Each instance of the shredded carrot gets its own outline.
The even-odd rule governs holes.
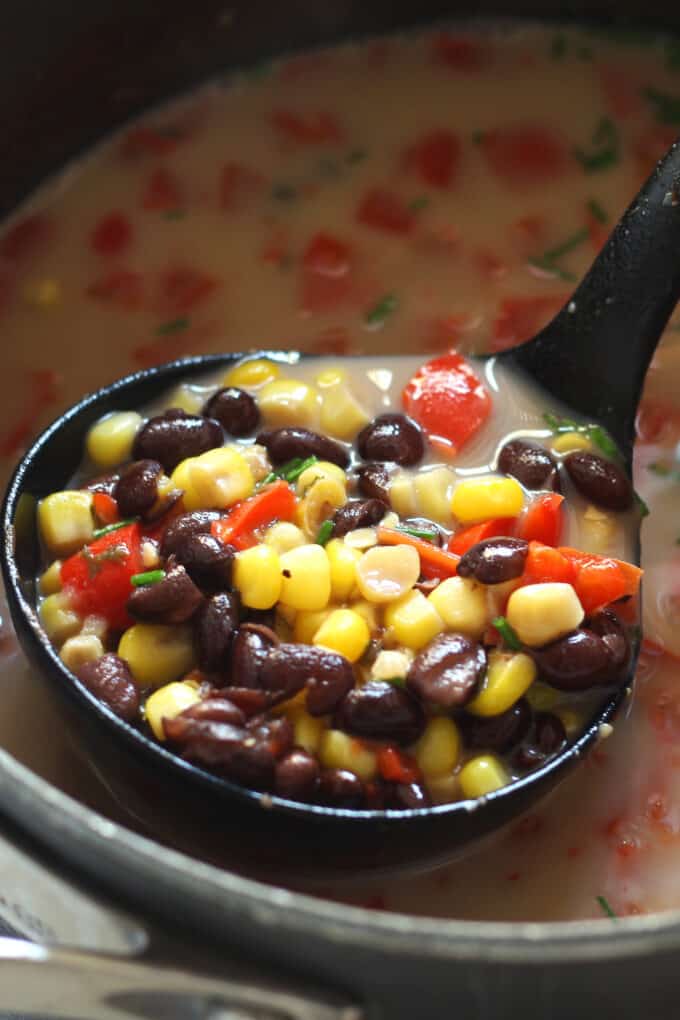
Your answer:
[[[397,545],[401,544],[410,545],[418,551],[420,557],[422,574],[427,578],[443,578],[450,577],[456,574],[459,557],[436,546],[426,541],[396,530],[385,527],[379,527],[377,534],[379,543],[386,545]]]

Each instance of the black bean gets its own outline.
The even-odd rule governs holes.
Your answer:
[[[161,555],[164,559],[178,552],[182,544],[187,537],[199,534],[210,534],[212,522],[219,519],[220,515],[217,511],[200,510],[184,514],[171,521],[164,532],[160,547]]]
[[[320,770],[318,762],[312,755],[301,749],[293,749],[276,764],[274,790],[277,795],[290,800],[307,801],[313,800],[319,778]]]
[[[273,464],[279,465],[298,457],[305,459],[311,456],[315,456],[322,460],[331,462],[344,469],[349,463],[349,454],[347,448],[338,442],[302,427],[283,427],[276,429],[266,430],[258,435],[257,442],[265,447]]]
[[[127,610],[133,618],[149,622],[170,625],[186,622],[197,612],[204,601],[203,596],[183,567],[171,561],[171,565],[163,579],[155,583],[141,586],[134,590],[127,601]]]
[[[244,390],[234,387],[227,387],[218,390],[207,402],[202,409],[202,415],[217,420],[230,435],[239,437],[248,435],[256,429],[260,421],[260,415],[257,403],[253,396]]]
[[[389,506],[389,488],[391,475],[394,471],[396,466],[380,463],[366,463],[358,466],[356,470],[358,492],[365,497],[378,499]]]
[[[106,474],[100,475],[92,479],[83,486],[85,490],[93,492],[101,492],[113,496],[119,477],[119,473],[114,472]]]
[[[452,633],[440,635],[418,654],[411,665],[407,678],[407,687],[424,702],[450,710],[464,705],[473,697],[486,672],[486,654],[481,645],[464,635]]]
[[[392,741],[408,746],[420,737],[425,727],[425,718],[421,706],[406,690],[394,684],[382,681],[370,681],[361,687],[349,691],[337,710],[335,724],[339,728],[355,736]]]
[[[160,496],[156,504],[144,514],[144,521],[148,524],[155,524],[160,523],[165,516],[169,514],[172,509],[181,499],[183,495],[183,490],[179,489],[174,489]]]
[[[97,659],[83,664],[77,671],[77,676],[87,689],[99,700],[108,706],[117,716],[126,721],[131,722],[137,717],[139,710],[139,692],[127,662],[113,653],[108,653]]]
[[[275,632],[269,628],[260,624],[246,623],[241,625],[234,639],[231,652],[230,684],[239,687],[259,691],[262,687],[261,678],[262,668],[271,650],[279,644],[279,639]]]
[[[499,715],[488,717],[464,716],[459,720],[467,746],[477,749],[487,749],[503,753],[516,746],[526,737],[532,722],[532,711],[526,699],[521,699],[509,709]]]
[[[431,800],[426,790],[420,783],[413,782],[408,784],[395,784],[388,794],[388,801],[389,807],[398,810],[407,810],[421,808],[426,808],[431,806]]]
[[[208,721],[228,724],[239,727],[245,726],[246,716],[240,708],[220,692],[219,695],[207,697],[186,709],[180,714],[180,718],[201,721]]]
[[[269,717],[261,716],[248,719],[246,727],[251,734],[259,741],[265,742],[276,759],[280,758],[293,747],[294,730],[290,719],[284,715]]]
[[[186,759],[222,772],[229,778],[250,788],[258,790],[271,789],[274,779],[275,758],[265,741],[259,741],[243,727],[224,722],[207,719],[193,719],[183,714],[175,718],[163,720],[167,739],[178,745]]]
[[[223,432],[220,423],[212,419],[188,413],[179,408],[172,408],[160,415],[151,418],[142,426],[135,439],[132,453],[135,459],[148,458],[160,461],[167,473],[172,472],[181,461],[188,457],[197,456],[209,450],[223,445]]]
[[[337,510],[332,518],[333,524],[332,537],[340,537],[354,530],[378,524],[389,510],[383,501],[376,499],[367,499],[365,500],[350,500]]]
[[[359,809],[363,807],[365,799],[365,793],[362,781],[353,773],[347,770],[337,769],[326,769],[321,772],[318,784],[318,798],[321,803],[328,806],[344,809]]]
[[[491,585],[511,580],[522,575],[529,550],[528,542],[521,539],[506,537],[495,537],[478,542],[465,552],[458,563],[457,572],[461,577],[472,577],[482,584]]]
[[[229,666],[229,654],[239,618],[239,609],[238,598],[234,592],[214,594],[205,604],[196,617],[195,630],[198,652],[199,667],[206,672],[225,672]]]
[[[631,662],[632,650],[628,630],[613,611],[605,608],[595,613],[588,621],[588,628],[600,637],[606,646],[610,659],[610,667],[603,681],[613,683],[625,679]]]
[[[240,709],[247,718],[260,714],[272,703],[269,695],[263,691],[249,688],[229,685],[227,692],[230,700]]]
[[[288,698],[307,687],[306,704],[307,711],[314,716],[325,715],[333,711],[354,684],[354,673],[349,661],[337,653],[318,647],[293,643],[282,643],[270,652],[261,668],[261,682],[263,689],[275,692],[280,697]]]
[[[386,413],[378,416],[361,430],[357,438],[357,449],[364,460],[387,461],[405,466],[414,465],[422,459],[425,451],[425,439],[422,430],[413,420],[402,414],[396,413]]]
[[[580,628],[567,635],[541,648],[531,649],[531,654],[536,663],[541,679],[559,690],[572,691],[584,690],[605,682],[610,672],[611,664],[610,653],[602,637],[587,628]]]
[[[513,765],[523,771],[529,771],[542,765],[545,761],[563,748],[567,741],[567,735],[562,721],[555,715],[551,713],[538,713],[535,720],[533,736],[528,742],[517,750],[513,757]]]
[[[124,518],[142,516],[153,506],[158,497],[157,483],[163,469],[159,461],[146,459],[134,461],[124,469],[116,485],[113,495],[117,502],[120,516]]]
[[[551,453],[542,446],[536,443],[520,439],[514,439],[506,443],[500,451],[498,459],[498,470],[504,474],[513,476],[527,489],[532,490],[554,488],[557,477],[557,464]]]
[[[575,451],[564,457],[564,465],[573,483],[581,495],[590,502],[602,508],[617,511],[625,511],[631,507],[634,495],[633,488],[630,479],[618,465],[596,454],[583,451]]]
[[[209,534],[193,534],[179,539],[175,544],[175,559],[183,565],[187,573],[198,586],[205,591],[212,592],[230,588],[235,550]]]

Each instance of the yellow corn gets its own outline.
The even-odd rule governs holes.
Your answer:
[[[487,717],[501,714],[510,708],[526,693],[536,678],[536,667],[531,657],[524,653],[509,653],[494,651],[489,656],[487,673],[481,689],[466,706],[466,711],[478,716]]]
[[[274,427],[296,425],[314,428],[318,425],[320,409],[320,396],[315,388],[300,380],[282,379],[269,382],[260,391],[258,401],[259,409],[267,425]]]
[[[448,629],[462,633],[468,636],[478,638],[483,634],[490,620],[486,592],[483,586],[471,579],[457,576],[443,580],[428,596],[428,600],[434,607]]]
[[[444,622],[434,606],[423,593],[415,589],[411,589],[401,598],[387,605],[384,614],[385,623],[398,643],[416,651],[420,650],[444,629]]]
[[[238,553],[235,559],[233,577],[234,586],[239,590],[242,602],[245,606],[256,609],[269,609],[277,603],[281,594],[283,581],[281,570],[281,559],[274,549],[266,545],[257,545]]]
[[[298,709],[290,713],[294,731],[293,737],[294,745],[302,748],[310,753],[316,753],[319,748],[326,725],[325,721],[321,718],[311,716],[304,710]]]
[[[59,303],[61,296],[61,287],[58,281],[47,278],[29,283],[25,289],[24,296],[29,303],[39,307],[49,307]]]
[[[264,536],[264,543],[276,551],[279,555],[290,550],[305,544],[307,540],[302,530],[291,522],[283,521],[275,523],[268,528]]]
[[[205,394],[199,392],[186,383],[181,383],[174,389],[163,403],[164,409],[176,408],[180,408],[187,413],[192,414],[199,413],[204,404],[206,399]]]
[[[351,603],[351,609],[365,620],[370,632],[373,633],[378,629],[379,621],[377,608],[375,604],[363,599],[358,599]]]
[[[584,612],[574,588],[569,583],[549,582],[524,586],[513,592],[508,601],[506,612],[506,618],[524,644],[534,647],[539,647],[564,636],[579,626],[584,617]]]
[[[308,537],[315,540],[322,523],[332,517],[335,511],[346,502],[346,490],[344,485],[336,479],[328,477],[322,477],[313,482],[299,505],[299,522]]]
[[[44,596],[55,594],[61,591],[61,578],[60,573],[62,564],[60,560],[55,560],[43,573],[39,580],[39,587],[40,593]]]
[[[454,516],[463,524],[470,524],[498,517],[513,517],[518,515],[524,506],[524,494],[520,484],[513,478],[490,475],[464,480],[458,483],[453,492],[451,500],[451,509]]]
[[[293,636],[294,641],[306,644],[312,644],[314,636],[332,611],[327,608],[320,610],[302,610],[295,613]]]
[[[382,649],[376,657],[370,668],[371,679],[391,681],[397,678],[405,678],[413,660],[413,654],[406,650],[400,650]]]
[[[254,389],[262,386],[280,377],[281,373],[280,366],[275,362],[265,359],[250,359],[239,363],[231,368],[224,374],[222,382],[224,386],[232,386],[249,389]]]
[[[183,499],[185,510],[190,511],[201,509],[224,509],[253,494],[255,484],[252,472],[245,457],[233,449],[221,447],[208,451],[200,456],[186,459],[176,467],[171,477],[172,485],[183,490]]]
[[[156,738],[160,741],[166,740],[163,724],[163,718],[173,719],[187,709],[201,700],[197,685],[191,682],[180,681],[167,684],[159,688],[150,695],[145,704],[145,716]]]
[[[313,638],[313,645],[327,648],[337,652],[353,663],[359,660],[370,641],[370,631],[364,619],[358,614],[349,609],[341,608],[331,612],[318,629]]]
[[[343,381],[324,386],[321,391],[320,428],[322,432],[339,439],[349,441],[368,423],[369,418],[364,408],[360,405]]]
[[[414,750],[415,758],[426,779],[435,778],[452,773],[459,761],[461,748],[461,738],[456,724],[446,716],[439,716],[429,720],[422,735],[416,744]]]
[[[467,799],[473,799],[487,795],[507,785],[511,777],[502,761],[494,755],[486,754],[472,758],[462,768],[458,776],[462,794]]]
[[[330,566],[331,598],[337,602],[346,602],[356,587],[356,566],[361,556],[360,551],[348,546],[340,539],[332,539],[325,547]]]
[[[396,513],[403,517],[411,516],[417,513],[417,506],[415,489],[412,474],[403,470],[399,470],[390,481],[389,488],[390,503]]]
[[[323,735],[320,742],[319,755],[322,765],[327,768],[336,768],[350,771],[366,782],[375,776],[377,769],[377,761],[376,754],[364,746],[354,738],[338,730],[327,730]]]
[[[415,499],[419,513],[431,520],[446,525],[450,523],[452,518],[451,505],[451,493],[455,478],[455,474],[449,468],[442,466],[415,475],[411,480],[415,490]]]
[[[53,493],[41,500],[38,506],[38,524],[42,539],[50,553],[60,556],[68,556],[92,540],[94,528],[92,513],[92,493],[86,491],[68,490]]]
[[[551,711],[559,700],[560,696],[558,692],[553,688],[537,680],[529,689],[527,693],[527,699],[534,711],[541,712]]]
[[[118,655],[127,661],[134,677],[142,687],[156,687],[178,679],[192,668],[195,660],[191,628],[187,626],[175,626],[156,624],[136,623],[123,633],[118,648]]]
[[[574,431],[558,435],[552,442],[552,448],[556,453],[564,454],[575,451],[588,451],[592,449],[592,444],[586,434]]]
[[[299,497],[305,496],[313,484],[320,479],[330,479],[339,483],[345,488],[347,481],[346,474],[342,468],[332,462],[324,461],[319,461],[304,470],[297,479],[296,488],[296,492]]]
[[[555,713],[561,721],[565,729],[567,737],[571,738],[581,733],[584,727],[584,718],[582,714],[566,706],[561,706]]]
[[[86,663],[100,658],[104,653],[104,648],[101,639],[93,634],[85,634],[81,633],[68,638],[64,643],[60,651],[60,656],[65,665],[73,672],[77,672],[80,667]]]
[[[320,610],[326,607],[330,599],[330,565],[324,548],[316,544],[305,544],[282,554],[280,558],[280,569],[282,580],[280,598],[281,602],[298,610]]]
[[[460,799],[460,785],[458,774],[448,774],[443,776],[431,777],[425,777],[425,784],[431,799],[434,804],[440,804],[449,803]]]
[[[266,448],[258,443],[246,446],[231,444],[227,447],[237,453],[244,458],[250,469],[256,483],[262,481],[271,471],[271,466]]]
[[[96,423],[89,431],[86,438],[86,452],[98,468],[110,469],[131,458],[134,440],[143,419],[137,412],[114,412]]]
[[[377,603],[387,603],[400,598],[417,582],[420,571],[420,560],[417,550],[410,546],[400,545],[398,546],[376,546],[365,552],[357,563],[357,585],[363,597],[369,601]]]

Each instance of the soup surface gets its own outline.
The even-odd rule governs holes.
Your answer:
[[[35,429],[84,392],[133,369],[187,353],[252,347],[295,348],[333,354],[502,350],[535,333],[562,304],[642,180],[676,135],[680,106],[677,47],[671,40],[606,39],[591,32],[527,26],[513,29],[441,30],[296,57],[205,88],[124,131],[44,189],[7,225],[0,241],[0,319],[3,331],[2,465],[5,476]],[[645,640],[635,700],[613,735],[552,798],[498,839],[437,873],[311,890],[381,908],[457,917],[554,919],[601,916],[600,896],[618,915],[680,906],[680,761],[676,655],[680,657],[676,445],[680,435],[680,414],[675,405],[680,353],[672,323],[651,368],[639,420],[636,485],[652,511],[643,528]],[[3,681],[13,706],[3,717],[3,741],[17,756],[114,817],[124,817],[68,748],[35,739],[35,729],[50,733],[55,723],[34,692],[6,624],[2,635]],[[34,728],[29,741],[22,719],[29,715]]]

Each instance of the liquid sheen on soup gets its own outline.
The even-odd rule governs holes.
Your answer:
[[[680,65],[672,39],[605,39],[591,31],[527,26],[510,30],[483,27],[385,39],[296,57],[208,87],[128,128],[42,190],[6,227],[0,241],[0,326],[3,332],[2,468],[5,475],[35,429],[76,397],[125,372],[184,354],[268,347],[334,354],[503,350],[534,334],[561,306],[642,180],[675,137],[680,117]],[[635,697],[628,716],[553,797],[490,844],[435,874],[311,890],[387,909],[465,918],[552,919],[602,916],[601,898],[619,915],[680,906],[680,781],[680,713],[674,656],[680,656],[677,505],[679,412],[675,405],[679,351],[671,323],[650,371],[639,421],[635,484],[652,512],[643,529],[645,640]],[[23,669],[5,630],[3,683],[17,690]],[[6,739],[19,758],[29,753],[8,735]]]

